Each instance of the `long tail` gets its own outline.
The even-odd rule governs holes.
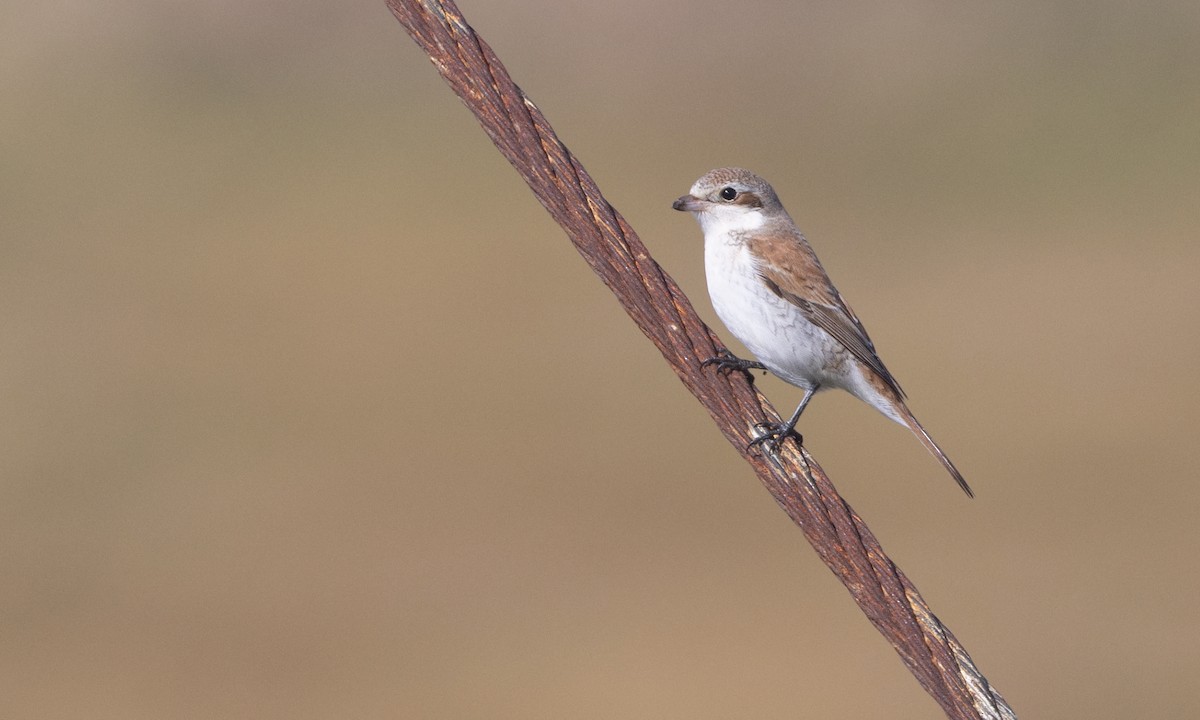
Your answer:
[[[905,423],[918,438],[921,442],[941,463],[951,475],[960,487],[969,497],[974,498],[974,493],[961,474],[950,460],[919,422],[906,408],[903,417]]]

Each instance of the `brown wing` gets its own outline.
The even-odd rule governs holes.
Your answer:
[[[795,233],[766,234],[754,244],[754,253],[758,260],[757,269],[762,280],[773,293],[796,306],[808,320],[827,332],[840,343],[857,359],[873,371],[901,398],[905,397],[903,390],[879,358],[866,330],[832,284],[820,263],[802,235]]]

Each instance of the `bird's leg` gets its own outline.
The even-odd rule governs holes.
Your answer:
[[[701,368],[711,365],[716,365],[719,372],[723,372],[727,374],[732,371],[736,371],[747,372],[752,369],[758,369],[767,370],[766,366],[757,361],[738,358],[734,355],[726,348],[722,348],[715,357],[711,357],[701,362]]]
[[[811,388],[807,389],[799,405],[788,421],[781,423],[767,422],[757,423],[756,426],[764,432],[748,444],[748,449],[761,444],[770,452],[776,451],[785,438],[792,434],[800,416],[815,393],[819,389],[819,385],[815,385]],[[797,444],[803,444],[803,438],[797,433]]]

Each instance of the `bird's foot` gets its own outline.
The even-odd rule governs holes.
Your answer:
[[[763,364],[757,361],[738,358],[726,348],[722,348],[715,357],[708,358],[701,362],[701,368],[711,365],[716,365],[717,371],[727,374],[733,371],[745,372],[749,374],[750,369],[767,369]]]
[[[794,437],[798,446],[803,446],[803,436],[795,432],[794,427],[785,422],[761,422],[754,425],[762,432],[746,446],[748,450],[755,447],[762,447],[766,453],[772,455],[778,452],[784,441],[789,437]]]

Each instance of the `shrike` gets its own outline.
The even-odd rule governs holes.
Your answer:
[[[865,328],[831,282],[816,255],[768,183],[750,171],[738,168],[719,168],[704,175],[672,207],[694,214],[704,233],[707,284],[715,311],[730,331],[755,355],[759,364],[727,356],[712,360],[724,368],[763,367],[805,393],[789,421],[764,425],[765,432],[751,444],[776,448],[792,431],[812,396],[821,389],[842,388],[893,420],[909,428],[971,498],[974,494],[954,465],[907,408],[903,390],[879,358]]]

